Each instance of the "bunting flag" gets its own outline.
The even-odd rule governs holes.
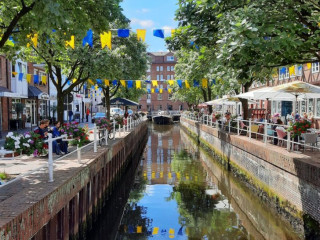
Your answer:
[[[76,83],[77,79],[75,77],[72,81],[72,83]]]
[[[29,83],[30,84],[31,83],[31,79],[32,75],[31,74],[27,74],[26,79],[28,84]]]
[[[153,31],[153,36],[161,38],[164,38],[164,30],[162,29],[156,29],[154,30]]]
[[[307,69],[311,69],[312,65],[312,63],[307,63]]]
[[[38,35],[36,32],[33,36],[30,34],[26,36],[31,39],[32,42],[34,47],[37,48],[38,40]],[[27,47],[30,47],[30,45],[28,42]]]
[[[120,80],[121,85],[124,87],[126,87],[126,81],[124,80]]]
[[[117,80],[113,80],[112,82],[113,86],[115,86],[119,83],[118,82]]]
[[[156,93],[159,93],[159,89],[157,87],[155,90]]]
[[[146,30],[144,29],[137,29],[137,36],[138,40],[140,40],[144,42],[145,42],[146,32]]]
[[[18,80],[21,81],[23,80],[23,76],[24,74],[23,73],[19,73]]]
[[[34,84],[39,84],[39,76],[38,75],[34,75]]]
[[[98,85],[95,85],[94,88],[96,90],[98,90]]]
[[[172,90],[170,87],[168,90],[169,95],[170,93],[171,95]]]
[[[175,33],[176,30],[175,29],[171,29],[171,36],[173,37]]]
[[[169,234],[172,235],[174,234],[174,229],[170,228],[169,230]]]
[[[18,73],[19,72],[12,72],[12,75],[16,76]]]
[[[46,85],[47,83],[47,76],[43,75],[42,74],[41,79],[42,84]]]
[[[147,92],[150,93],[151,93],[151,89],[147,89]]]
[[[102,80],[100,79],[96,79],[97,84],[102,84]]]
[[[158,227],[154,227],[152,233],[152,235],[157,235],[159,232],[159,228]]]
[[[289,72],[290,76],[295,75],[295,66],[291,66],[290,68],[289,66]]]
[[[190,87],[190,86],[187,80],[186,79],[185,84],[186,88],[189,89]]]
[[[182,88],[182,80],[177,80],[177,82],[180,88]]]
[[[105,86],[110,86],[110,84],[109,80],[105,79],[104,82],[105,82]]]
[[[160,91],[160,95],[161,94],[163,93],[163,89],[158,90]]]
[[[112,46],[112,36],[111,31],[107,31],[109,32],[105,32],[102,34],[100,34],[101,46],[103,50],[106,46],[111,50]]]
[[[214,79],[212,79],[211,86],[214,85],[216,85],[216,80]]]
[[[85,82],[83,85],[84,90],[85,89],[87,88],[87,84]]]
[[[141,89],[141,81],[139,80],[137,81],[136,82],[136,89]]]
[[[67,80],[67,84],[70,86],[71,85],[71,81],[69,80]]]
[[[155,91],[152,87],[151,92],[152,93],[156,92]]]
[[[130,33],[130,30],[128,29],[118,29],[117,33],[118,31],[118,37],[126,38],[129,37]]]
[[[169,85],[172,86],[174,85],[174,80],[168,80]]]
[[[158,81],[156,80],[152,80],[152,86],[154,87],[158,86]]]
[[[91,85],[94,85],[94,82],[90,79],[88,79],[88,83]]]
[[[137,233],[142,233],[142,226],[137,226]]]
[[[128,88],[133,88],[133,82],[134,81],[130,80],[128,82],[127,80],[127,84]]]
[[[70,46],[73,50],[75,47],[75,37],[76,36],[72,35],[70,41],[65,41],[65,46],[67,47]]]
[[[286,73],[287,68],[286,67],[282,67],[280,70],[280,75],[285,75]]]
[[[90,28],[87,32],[87,34],[83,39],[83,44],[81,45],[86,46],[87,43],[90,47],[93,47],[93,33],[91,29]]]
[[[202,80],[202,86],[203,88],[207,88],[208,86],[208,79],[204,78]]]
[[[199,87],[199,82],[196,80],[194,80],[193,83],[194,87]]]

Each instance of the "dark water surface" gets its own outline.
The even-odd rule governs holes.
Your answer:
[[[109,207],[88,239],[208,239],[222,240],[227,239],[268,239],[273,240],[290,239],[299,239],[290,226],[282,221],[267,208],[263,203],[219,165],[206,153],[201,149],[180,129],[179,125],[164,126],[150,125],[150,133],[145,151],[136,171],[129,171],[121,184],[117,193],[110,200]]]

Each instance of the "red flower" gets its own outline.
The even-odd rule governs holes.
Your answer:
[[[304,126],[307,128],[310,126],[307,124]]]
[[[305,131],[301,131],[301,133],[305,133]]]
[[[88,136],[86,136],[85,139],[88,140],[89,140]]]
[[[44,149],[48,149],[48,145],[44,143],[42,146]]]
[[[298,131],[301,131],[303,129],[299,128]]]
[[[293,125],[293,129],[296,129],[298,127],[294,126]]]

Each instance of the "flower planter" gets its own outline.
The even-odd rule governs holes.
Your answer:
[[[7,158],[13,157],[12,156],[11,152],[10,154],[5,154],[4,157]],[[13,156],[16,157],[20,155],[18,152],[14,152]]]

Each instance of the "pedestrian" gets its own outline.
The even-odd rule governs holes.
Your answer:
[[[73,115],[73,111],[71,110],[70,109],[68,113],[69,117],[69,122],[73,121],[72,120]]]
[[[87,108],[86,113],[86,118],[87,122],[89,122],[89,118],[90,112],[89,108]]]
[[[60,129],[61,125],[60,121],[56,121],[54,124],[54,126],[52,132],[53,138],[60,137],[61,135]],[[56,140],[59,145],[60,148],[62,152],[64,152],[66,155],[68,152],[68,142],[64,141],[61,140],[63,139],[60,139]]]

